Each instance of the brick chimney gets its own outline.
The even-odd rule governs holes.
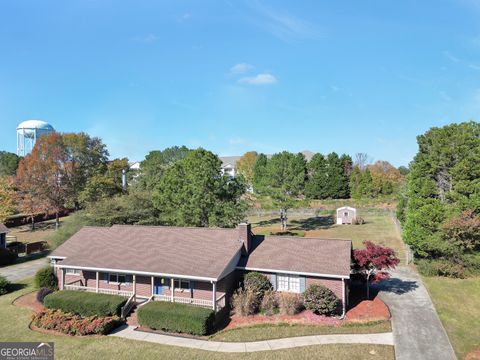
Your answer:
[[[251,228],[251,224],[246,223],[248,222],[243,222],[238,225],[239,237],[239,239],[243,242],[244,246],[244,252],[247,256],[250,253],[252,244],[251,243],[252,237]]]

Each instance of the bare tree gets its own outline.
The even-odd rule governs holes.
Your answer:
[[[355,156],[354,166],[356,166],[362,170],[362,172],[371,161],[371,159],[368,155],[367,153],[356,153]]]

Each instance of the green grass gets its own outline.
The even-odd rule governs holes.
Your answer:
[[[6,295],[0,296],[0,341],[37,341],[46,342],[51,341],[55,342],[55,359],[81,360],[90,359],[148,359],[152,358],[189,360],[194,359],[228,360],[245,359],[252,360],[315,359],[361,360],[366,359],[375,360],[379,359],[394,360],[394,351],[392,346],[366,345],[331,345],[313,346],[283,350],[246,354],[237,354],[217,353],[162,345],[111,337],[82,337],[56,336],[33,331],[28,328],[31,316],[31,311],[10,304],[15,298],[34,289],[30,280],[25,288]]]
[[[380,321],[368,324],[347,324],[339,326],[325,326],[280,324],[276,325],[266,324],[241,327],[229,330],[222,331],[212,336],[210,340],[232,342],[237,342],[258,341],[290,337],[314,335],[337,334],[357,334],[374,333],[391,332],[390,321]]]
[[[397,229],[389,212],[380,210],[374,210],[358,209],[358,215],[365,220],[365,224],[361,225],[339,225],[333,224],[334,218],[325,211],[321,216],[292,214],[288,216],[288,230],[293,232],[300,231],[305,232],[305,237],[314,237],[327,238],[348,239],[352,240],[354,248],[362,247],[362,241],[367,240],[393,248],[401,260],[405,262],[405,248],[400,234]],[[276,214],[271,216],[250,216],[249,221],[252,225],[252,229],[254,233],[263,235],[281,231],[281,227],[280,220]]]
[[[480,338],[479,333],[480,325],[480,277],[465,279],[455,279],[440,277],[423,277],[423,280],[429,292],[441,320],[447,332],[451,342],[459,359],[464,359],[467,353],[480,348]]]

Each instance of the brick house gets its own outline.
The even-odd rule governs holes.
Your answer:
[[[57,274],[60,289],[79,290],[120,295],[133,298],[176,302],[208,307],[218,311],[228,303],[233,292],[238,286],[242,273],[246,271],[257,271],[267,275],[275,290],[302,293],[308,285],[315,283],[325,285],[335,292],[342,302],[344,311],[347,304],[352,241],[278,236],[253,236],[250,224],[241,224],[235,229],[115,225],[111,227],[84,227],[59,247],[49,256]]]

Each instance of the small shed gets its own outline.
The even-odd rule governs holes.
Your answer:
[[[8,229],[4,224],[0,223],[0,248],[6,248],[6,234],[8,233]]]
[[[354,207],[345,206],[337,209],[336,212],[337,224],[352,224],[354,219],[357,217],[357,211]]]

